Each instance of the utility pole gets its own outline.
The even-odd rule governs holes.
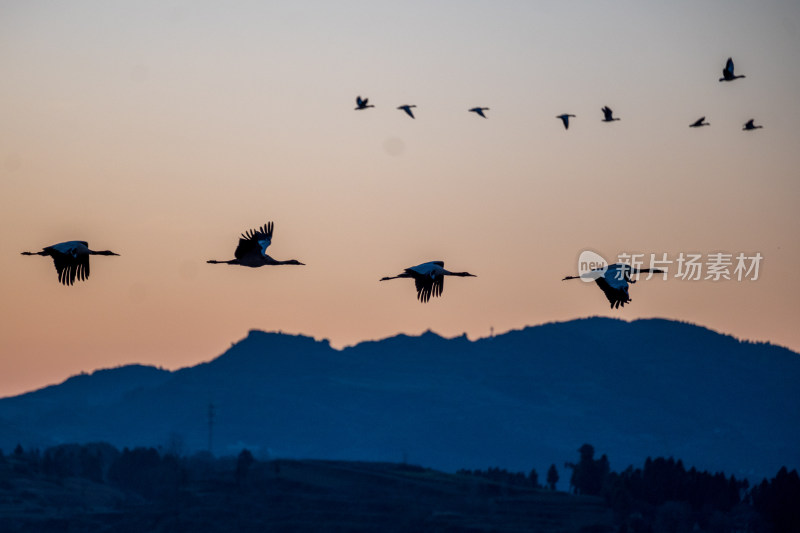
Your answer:
[[[215,413],[215,407],[212,401],[208,405],[208,452],[213,455],[213,428]]]

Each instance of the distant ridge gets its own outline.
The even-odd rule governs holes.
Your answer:
[[[207,404],[214,403],[216,413],[213,445],[215,454],[237,453],[244,445],[262,456],[390,461],[408,458],[418,464],[449,471],[490,466],[545,472],[549,465],[575,459],[577,447],[586,442],[608,456],[615,470],[642,463],[647,456],[672,456],[701,469],[722,471],[755,480],[773,476],[781,466],[800,468],[800,397],[795,390],[800,374],[800,354],[771,344],[743,341],[691,324],[660,319],[626,321],[606,318],[589,318],[525,328],[472,341],[463,336],[447,339],[428,331],[419,336],[400,335],[336,350],[324,339],[254,330],[220,356],[205,363],[175,371],[133,365],[76,376],[59,385],[0,400],[0,447],[8,452],[19,442],[28,447],[67,442],[107,441],[117,446],[181,444],[186,453],[207,448]]]

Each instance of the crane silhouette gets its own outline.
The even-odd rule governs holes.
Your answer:
[[[643,272],[664,273],[662,269],[634,269],[628,264],[613,264],[604,269],[596,269],[578,276],[567,276],[561,281],[573,279],[593,279],[603,292],[610,303],[612,309],[617,308],[631,302],[629,295],[629,283],[634,283],[637,281],[630,278],[631,274],[638,274]]]
[[[413,119],[415,118],[415,117],[411,109],[417,107],[416,105],[402,105],[396,108],[399,110],[403,110],[409,116]]]
[[[379,281],[383,281],[401,278],[410,278],[414,279],[417,292],[417,297],[420,302],[425,303],[429,301],[432,296],[437,297],[441,295],[443,291],[444,276],[472,277],[477,277],[467,272],[451,272],[444,269],[444,262],[440,261],[433,261],[407,268],[400,275],[388,277],[384,277]]]
[[[607,106],[602,107],[602,111],[604,115],[603,121],[605,122],[609,122],[621,120],[618,118],[614,118],[613,115],[613,111]]]
[[[484,118],[487,118],[483,111],[486,111],[490,109],[487,107],[475,107],[468,110],[469,112],[473,112]]]
[[[89,249],[87,241],[68,241],[46,247],[41,252],[22,252],[21,255],[31,255],[50,256],[53,260],[58,276],[59,282],[65,285],[73,285],[77,279],[82,281],[88,279],[90,272],[89,255],[96,255],[116,256],[120,255],[110,251],[97,251]]]
[[[253,268],[270,265],[305,265],[295,259],[284,261],[276,260],[266,254],[266,249],[270,246],[272,238],[274,226],[273,221],[267,224],[257,229],[252,229],[242,234],[237,247],[234,253],[235,258],[227,261],[209,260],[206,263],[219,264],[239,265]]]
[[[694,128],[711,125],[709,124],[711,123],[704,122],[706,117],[704,116],[697,120],[693,123],[689,125],[689,127]]]
[[[749,131],[762,128],[764,127],[761,125],[755,125],[754,123],[754,119],[750,119],[745,123],[743,127],[743,131]]]
[[[363,98],[363,99],[359,96],[357,96],[356,100],[357,106],[354,110],[362,110],[375,107],[374,105],[370,104],[368,104],[368,98]]]
[[[569,118],[571,117],[575,118],[575,115],[571,114],[562,114],[555,117],[559,119],[563,122],[565,129],[569,129]]]
[[[734,75],[734,64],[731,57],[729,57],[726,63],[725,67],[722,71],[723,77],[718,79],[720,82],[727,81],[732,81],[738,78],[745,78],[745,75]]]

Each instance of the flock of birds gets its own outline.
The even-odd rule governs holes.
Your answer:
[[[86,241],[68,241],[43,248],[40,252],[22,252],[22,255],[48,256],[53,259],[60,283],[72,286],[76,280],[84,281],[89,278],[90,270],[89,256],[94,255],[119,256],[109,250],[99,251],[91,250]],[[232,260],[208,260],[207,263],[245,266],[253,268],[265,266],[290,265],[305,265],[297,259],[277,260],[265,253],[272,242],[274,223],[270,222],[262,226],[242,233]],[[613,309],[631,302],[629,286],[637,281],[631,277],[642,273],[665,273],[659,269],[637,269],[628,264],[617,263],[576,276],[566,276],[562,281],[573,279],[593,279],[602,291]],[[427,303],[431,297],[438,297],[442,295],[445,276],[464,277],[477,277],[469,272],[452,272],[445,269],[443,261],[431,261],[404,269],[400,274],[381,278],[380,281],[407,278],[414,279],[418,301]],[[719,82],[729,82],[746,76],[735,75],[733,61],[729,57]],[[375,107],[359,95],[356,99],[356,111]],[[609,107],[603,106],[603,122],[618,121]],[[402,105],[397,107],[413,119],[415,105]],[[571,114],[562,114],[555,117],[562,121],[565,129],[569,129],[569,119],[576,116]],[[485,118],[489,107],[475,107],[467,110]],[[743,126],[744,131],[762,128],[751,119]],[[709,125],[704,116],[689,126],[694,128]]]
[[[736,75],[734,72],[734,65],[732,58],[728,58],[723,73],[723,77],[718,79],[721,82],[727,82],[746,77],[743,75]],[[622,120],[615,116],[614,118],[612,109],[605,105],[601,110],[603,114],[602,122],[610,122]],[[356,105],[355,110],[364,110],[376,107],[372,104],[369,104],[369,98],[356,97]],[[577,115],[565,113],[554,117],[561,120],[565,129],[569,129],[570,118],[575,118]],[[418,106],[406,104],[397,107],[396,109],[403,111],[411,118],[416,119],[412,109]],[[490,111],[490,107],[474,107],[467,110],[484,118],[488,118],[484,111]],[[754,119],[750,119],[744,125],[742,129],[746,131],[762,128],[763,126],[754,124]],[[694,128],[710,125],[703,116],[688,126]]]
[[[65,285],[73,285],[76,280],[84,281],[89,278],[90,268],[89,256],[94,255],[119,256],[119,254],[108,250],[100,251],[91,250],[86,241],[69,241],[46,247],[38,252],[22,252],[22,255],[36,255],[52,257],[59,281]],[[265,252],[272,242],[274,223],[269,222],[259,228],[249,230],[242,233],[234,253],[234,258],[229,260],[208,260],[207,263],[245,266],[253,268],[265,266],[290,265],[305,265],[296,259],[284,260],[276,260]],[[618,308],[631,301],[628,291],[630,283],[636,283],[630,275],[649,272],[664,273],[658,269],[636,269],[627,264],[613,264],[604,269],[598,269],[581,276],[567,276],[563,280],[591,277],[604,293],[613,308]],[[394,276],[383,277],[379,281],[407,278],[414,279],[418,300],[424,304],[432,297],[440,297],[443,291],[444,278],[448,276],[461,277],[478,277],[468,272],[452,272],[445,269],[443,261],[431,261],[403,269],[401,273]]]

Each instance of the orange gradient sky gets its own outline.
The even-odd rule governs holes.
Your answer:
[[[214,358],[253,328],[308,334],[340,346],[401,333],[483,336],[529,325],[595,315],[624,318],[661,317],[692,322],[745,339],[768,341],[800,351],[800,244],[800,3],[792,0],[756,2],[695,1],[651,2],[612,0],[604,2],[525,1],[343,2],[35,2],[0,2],[0,242],[0,397],[58,382],[77,372],[137,362],[175,368]],[[559,280],[577,272],[577,256],[588,248],[613,261],[618,253],[759,253],[764,257],[757,282],[650,280],[632,287],[633,304],[613,312],[596,286]],[[64,240],[87,240],[92,248],[115,250],[121,257],[93,257],[90,281],[61,287],[50,258],[20,256]],[[240,232],[274,220],[273,258],[302,260],[307,266],[252,269],[204,263],[208,259],[231,259]],[[447,279],[443,297],[418,304],[411,280],[377,281],[415,264],[439,259],[479,277]],[[717,80],[729,55],[746,79],[721,84]],[[356,95],[368,96],[375,109],[354,112]],[[601,123],[603,105],[611,106],[621,122]],[[472,106],[489,106],[488,120],[465,111]],[[695,130],[686,126],[704,114],[712,126]],[[577,114],[567,132],[554,115]],[[394,108],[416,103],[416,121]],[[765,129],[740,131],[750,117]]]

